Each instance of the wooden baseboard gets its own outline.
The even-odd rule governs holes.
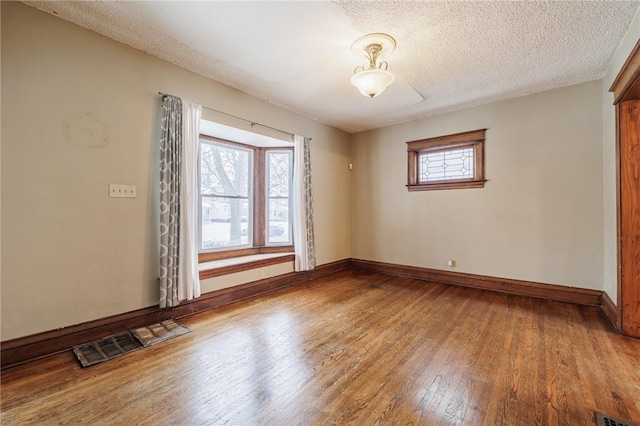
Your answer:
[[[478,275],[456,272],[393,264],[357,259],[351,259],[352,268],[386,274],[430,281],[440,283],[470,287],[518,295],[541,298],[586,305],[600,306],[602,302],[602,291],[526,281]]]
[[[75,345],[94,340],[122,331],[171,318],[181,318],[270,292],[294,286],[319,277],[350,268],[453,285],[464,286],[518,295],[548,299],[585,305],[601,306],[605,314],[618,330],[618,310],[607,294],[600,291],[587,289],[470,274],[356,259],[346,259],[317,267],[314,271],[286,274],[204,294],[199,298],[170,309],[160,309],[156,306],[149,307],[81,324],[1,342],[0,357],[0,366],[4,369],[65,351]]]
[[[617,306],[606,292],[603,292],[602,301],[602,310],[617,331],[620,331],[620,326],[619,317],[620,319],[619,311]]]
[[[147,325],[170,318],[180,318],[256,296],[300,284],[309,280],[350,268],[350,260],[347,259],[319,266],[314,271],[294,272],[204,294],[199,298],[168,309],[163,309],[153,306],[76,325],[1,342],[0,355],[0,366],[4,369],[65,351],[73,346],[97,339],[126,330]]]

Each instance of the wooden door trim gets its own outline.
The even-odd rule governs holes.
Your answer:
[[[618,281],[617,293],[616,327],[622,334],[640,338],[640,324],[633,324],[625,325],[625,304],[631,308],[640,302],[635,300],[631,301],[628,296],[626,291],[631,285],[629,274],[625,274],[626,263],[625,259],[630,257],[623,252],[627,240],[633,238],[633,234],[622,227],[624,209],[627,204],[622,199],[625,191],[622,180],[623,161],[632,161],[628,158],[622,158],[621,152],[623,142],[622,127],[629,117],[623,116],[622,105],[628,102],[636,102],[640,100],[640,39],[638,41],[616,77],[609,91],[613,92],[616,117],[616,141],[615,151],[616,173],[616,187],[617,249],[617,277]],[[637,331],[631,333],[630,328]]]
[[[637,86],[637,82],[640,75],[640,39],[638,41],[613,82],[609,90],[609,91],[614,93],[614,104],[617,104],[622,101],[632,99],[637,99],[637,91],[633,90],[633,85]]]

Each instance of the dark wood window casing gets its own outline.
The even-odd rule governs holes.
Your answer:
[[[486,128],[467,132],[431,138],[407,142],[408,160],[408,179],[407,190],[412,191],[438,190],[445,189],[482,188],[485,182],[484,163],[484,145]],[[473,158],[474,172],[473,176],[469,178],[457,179],[445,179],[429,181],[420,181],[418,172],[420,159],[421,155],[445,151],[454,151],[462,148],[471,148],[474,154]]]
[[[252,246],[226,249],[200,250],[198,257],[199,263],[259,254],[286,253],[295,251],[293,245],[266,245],[265,240],[265,229],[266,231],[265,214],[265,177],[266,169],[265,162],[266,152],[269,150],[276,150],[280,151],[289,150],[293,148],[280,147],[276,148],[265,148],[242,144],[201,134],[200,139],[208,140],[225,144],[251,149],[254,153],[253,168],[253,224],[254,228]]]

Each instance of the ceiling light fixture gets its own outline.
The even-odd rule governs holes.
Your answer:
[[[364,55],[369,62],[369,67],[359,66],[355,68],[354,73],[351,79],[351,83],[365,96],[372,98],[377,96],[384,92],[387,87],[394,81],[395,77],[391,72],[387,71],[388,63],[382,60],[390,55],[394,50],[396,46],[396,42],[394,38],[387,34],[381,33],[373,33],[364,36],[356,40],[351,46],[352,52],[358,56]]]

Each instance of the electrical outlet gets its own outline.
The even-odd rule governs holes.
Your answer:
[[[132,185],[110,184],[109,187],[109,198],[136,198],[136,186]]]
[[[448,260],[447,266],[448,264],[449,269],[454,269],[456,266],[456,261],[454,260]]]

